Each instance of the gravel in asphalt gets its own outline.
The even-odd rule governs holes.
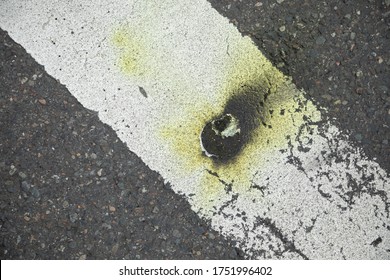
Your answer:
[[[61,84],[53,78],[1,30],[0,35],[0,176],[0,259],[236,259],[242,258],[242,253],[196,216],[183,198],[174,193],[158,174],[148,169],[136,155],[132,153],[120,142],[112,129],[98,120],[96,113],[83,108]],[[325,111],[337,126],[348,133],[357,146],[362,147],[367,156],[376,161],[386,170],[390,170],[389,154],[390,122],[389,66],[390,62],[389,1],[303,1],[298,6],[296,1],[254,1],[210,0],[214,7],[233,22],[243,34],[249,35],[269,59],[286,74],[292,76],[294,83],[305,90],[310,98]]]
[[[112,128],[100,122],[96,114],[82,107],[63,85],[45,73],[44,68],[36,63],[21,47],[10,39],[6,32],[0,30],[0,181],[0,259],[242,259],[241,252],[215,232],[191,210],[185,199],[174,193],[158,174],[152,171],[118,139]]]
[[[297,1],[251,0],[244,1],[228,0],[209,0],[215,9],[228,18],[236,25],[242,34],[250,36],[262,52],[283,72],[292,77],[294,84],[306,91],[307,95],[318,106],[326,109],[326,114],[341,130],[346,132],[357,146],[362,147],[366,155],[380,164],[385,170],[390,171],[390,90],[390,76],[389,72],[390,60],[390,5],[389,1],[371,0],[366,1],[338,0],[320,1],[313,0]]]

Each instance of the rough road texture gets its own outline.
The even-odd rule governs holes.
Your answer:
[[[240,258],[239,253],[193,214],[186,203],[166,187],[157,174],[147,169],[139,159],[120,143],[111,129],[100,123],[94,113],[83,109],[64,87],[46,75],[43,68],[39,66],[2,32],[1,37],[0,127],[1,229],[1,258],[63,258],[67,259],[102,258]],[[305,1],[298,5],[293,1],[250,1],[211,1],[217,10],[231,19],[244,34],[250,35],[271,61],[287,74],[292,76],[295,83],[304,89],[317,104],[324,107],[342,130],[349,131],[358,146],[362,146],[367,154],[378,161],[385,170],[390,170],[389,150],[389,52],[389,10],[384,1]],[[259,220],[259,224],[267,226],[292,250],[296,249],[269,220]],[[371,243],[375,247],[383,241],[378,237]],[[348,202],[349,197],[341,198],[341,202]]]
[[[250,0],[246,1],[216,0],[208,0],[219,12],[230,19],[243,34],[250,36],[268,58],[282,71],[293,78],[294,84],[305,90],[309,97],[319,106],[327,109],[330,117],[334,119],[337,126],[351,135],[351,139],[361,146],[370,158],[375,158],[382,168],[390,172],[390,91],[389,67],[390,63],[390,35],[389,31],[390,17],[390,1],[371,0],[367,1],[338,0],[322,1],[310,0],[300,1]]]
[[[46,74],[43,67],[38,65],[22,48],[11,40],[5,32],[0,30],[0,208],[0,259],[7,259],[234,259],[241,258],[239,251],[213,231],[191,211],[187,201],[173,193],[158,174],[149,170],[117,137],[113,130],[99,121],[95,113],[84,109],[64,86]]]

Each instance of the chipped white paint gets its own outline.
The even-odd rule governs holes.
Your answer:
[[[0,3],[0,25],[40,63],[44,65],[47,72],[64,83],[85,107],[99,112],[100,119],[114,128],[121,139],[153,169],[159,171],[176,192],[186,195],[194,211],[211,222],[212,227],[236,241],[249,258],[390,259],[389,176],[375,162],[365,159],[359,149],[352,146],[336,127],[326,122],[318,122],[321,118],[315,107],[258,52],[249,39],[244,37],[204,0],[188,1],[159,0],[141,1],[116,0],[88,1],[19,1],[5,0]],[[215,167],[210,159],[201,155],[199,136],[203,124],[222,112],[229,90],[254,79],[271,90],[267,110],[278,111],[277,115],[267,115],[268,128],[261,127],[251,143],[243,150],[235,164],[221,168]]]

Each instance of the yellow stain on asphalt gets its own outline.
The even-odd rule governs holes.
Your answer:
[[[320,120],[321,116],[315,106],[302,95],[291,82],[289,78],[285,76],[266,59],[249,38],[243,36],[242,40],[237,41],[235,46],[230,46],[230,56],[225,56],[229,61],[226,71],[226,82],[217,94],[225,99],[217,106],[207,103],[207,100],[198,100],[197,102],[204,103],[202,111],[187,108],[189,117],[177,119],[173,117],[162,129],[162,137],[171,144],[174,153],[183,160],[183,176],[189,175],[199,168],[205,170],[200,194],[207,205],[212,206],[212,201],[217,200],[224,188],[223,183],[231,184],[232,190],[241,193],[249,190],[256,169],[267,163],[263,160],[265,155],[273,154],[277,157],[279,151],[288,148],[289,138],[293,141],[298,134],[300,127],[305,124],[305,115],[307,120],[314,121]],[[267,125],[256,128],[250,140],[236,157],[224,164],[216,163],[210,158],[202,154],[200,143],[200,133],[207,122],[222,114],[224,106],[232,95],[239,93],[240,88],[246,85],[258,85],[259,89],[270,93],[265,105],[267,111],[265,121]]]
[[[280,151],[288,149],[288,141],[294,141],[303,125],[310,121],[319,121],[321,117],[320,113],[312,103],[303,96],[302,92],[297,89],[290,79],[273,66],[257,48],[250,38],[233,34],[234,41],[229,43],[226,53],[223,51],[226,68],[222,69],[224,81],[218,91],[209,93],[215,97],[212,104],[210,99],[194,93],[193,102],[180,104],[181,100],[188,100],[188,96],[181,98],[185,94],[190,94],[194,87],[190,88],[191,83],[186,76],[179,77],[172,75],[173,83],[172,94],[177,100],[177,105],[184,112],[179,116],[171,115],[155,128],[157,136],[161,138],[180,163],[180,174],[175,175],[184,178],[191,175],[195,172],[201,172],[202,176],[196,193],[201,199],[202,203],[201,207],[210,209],[228,185],[233,192],[241,193],[249,191],[256,171],[262,168],[271,159],[280,157]],[[249,141],[242,149],[238,155],[225,163],[217,163],[202,153],[200,142],[200,135],[205,124],[222,113],[227,102],[233,95],[240,94],[245,86],[256,88],[261,92],[268,92],[268,97],[264,105],[264,120],[266,124],[258,126],[253,132]],[[167,72],[171,71],[166,64],[160,65],[159,57],[166,55],[158,53],[160,48],[150,47],[147,43],[151,34],[140,29],[140,36],[128,26],[119,28],[114,34],[113,43],[118,50],[119,66],[123,73],[129,77],[146,76],[153,80],[153,73],[162,69]],[[146,65],[145,61],[154,61],[154,65]],[[203,67],[213,67],[213,65],[204,64]]]

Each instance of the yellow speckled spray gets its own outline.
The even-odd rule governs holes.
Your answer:
[[[179,176],[183,178],[197,172],[200,176],[200,185],[193,190],[201,197],[202,207],[211,208],[220,195],[229,187],[232,192],[243,193],[249,191],[257,169],[275,156],[282,150],[287,149],[289,139],[294,140],[300,129],[308,120],[315,121],[320,119],[320,114],[310,101],[306,100],[290,81],[267,60],[248,37],[243,37],[236,32],[227,35],[227,39],[223,47],[226,51],[218,65],[204,63],[203,67],[213,69],[218,86],[207,92],[200,90],[196,91],[197,87],[202,88],[208,85],[191,84],[191,78],[175,71],[177,67],[169,64],[177,59],[177,53],[168,53],[151,34],[149,34],[150,26],[134,26],[127,24],[114,31],[113,42],[118,49],[119,65],[126,76],[139,78],[145,83],[145,78],[150,80],[157,79],[163,72],[172,96],[176,99],[175,107],[180,109],[181,115],[171,114],[155,129],[157,137],[160,137],[179,162],[181,167]],[[229,101],[236,96],[252,94],[245,91],[245,87],[250,87],[263,103],[261,112],[250,117],[258,118],[262,117],[261,124],[257,126],[249,133],[250,137],[236,156],[225,162],[219,162],[202,152],[200,135],[206,123],[222,114]],[[156,9],[144,12],[145,18],[157,18]],[[194,102],[189,102],[187,97],[183,98],[183,92],[187,94],[192,91]],[[181,50],[180,41],[177,46],[172,47],[192,55],[191,50]],[[244,104],[241,109],[244,115],[246,109]],[[253,102],[254,98],[248,98],[248,102]],[[145,24],[151,23],[145,19]]]
[[[48,74],[61,81],[85,108],[98,112],[99,119],[113,129],[121,141],[151,169],[157,171],[175,193],[184,197],[195,212],[223,237],[229,239],[244,252],[244,257],[262,259],[390,259],[390,252],[388,197],[390,193],[390,179],[387,172],[375,162],[365,157],[359,147],[351,144],[340,130],[325,119],[320,120],[320,114],[295,86],[267,61],[247,37],[242,37],[238,30],[216,11],[207,0],[125,0],[77,1],[79,9],[65,1],[26,1],[2,0],[0,9],[1,27],[39,63],[44,66]],[[173,199],[158,199],[160,204],[170,204],[176,212],[176,195],[169,196]],[[152,191],[160,186],[143,185],[142,192]],[[53,20],[53,10],[58,17],[66,16],[66,22]],[[137,193],[136,186],[127,186],[130,191]],[[127,154],[118,156],[126,160]]]

